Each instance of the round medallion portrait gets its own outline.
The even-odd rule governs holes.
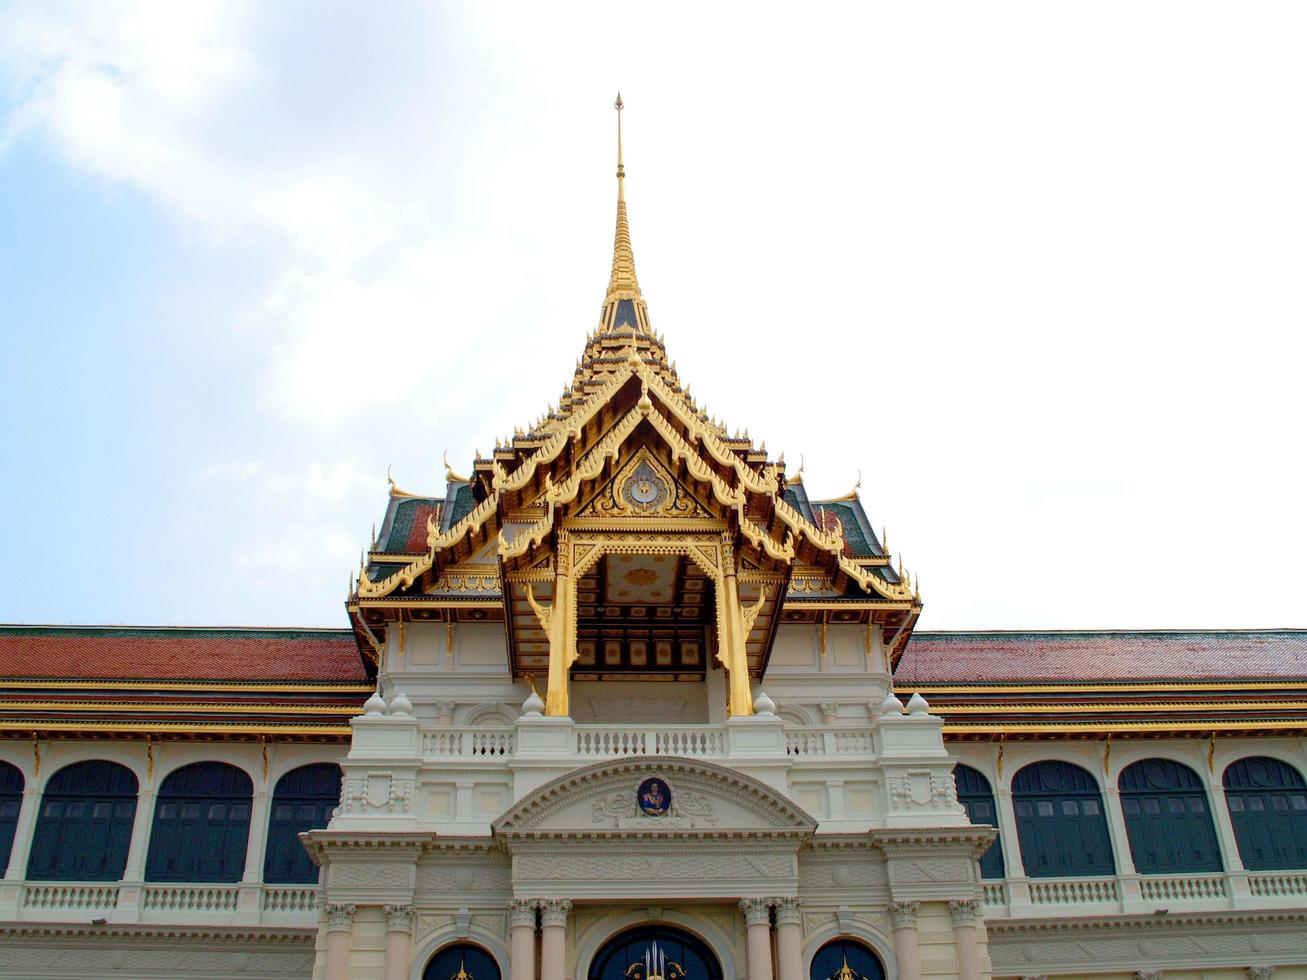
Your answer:
[[[667,784],[659,778],[651,777],[643,781],[638,788],[637,795],[640,809],[645,815],[654,816],[663,816],[669,811],[671,803],[671,792]]]

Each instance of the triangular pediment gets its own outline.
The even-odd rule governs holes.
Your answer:
[[[743,773],[704,761],[677,757],[641,757],[589,766],[552,781],[514,805],[494,823],[495,832],[501,836],[597,833],[637,835],[695,833],[790,833],[802,836],[812,833],[817,821],[775,790]]]
[[[618,470],[615,476],[575,512],[578,518],[677,518],[707,518],[713,516],[696,498],[689,487],[677,480],[663,463],[647,446],[640,446]]]

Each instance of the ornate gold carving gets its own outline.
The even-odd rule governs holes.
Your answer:
[[[646,448],[642,447],[615,476],[604,493],[577,515],[581,517],[591,514],[603,516],[670,516],[709,517],[692,499]]]

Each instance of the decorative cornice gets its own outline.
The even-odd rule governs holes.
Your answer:
[[[1032,936],[1050,933],[1103,933],[1172,931],[1176,929],[1213,928],[1252,925],[1307,925],[1307,908],[1286,910],[1171,913],[1164,917],[1129,915],[1096,916],[1092,918],[1006,919],[986,919],[986,931],[991,936],[1014,940],[1024,935]]]
[[[89,923],[26,922],[0,924],[0,942],[6,937],[35,937],[88,938],[101,943],[109,939],[133,940],[148,939],[175,939],[191,942],[250,943],[290,945],[312,949],[318,932],[317,928],[301,929],[282,927],[245,926],[231,927],[201,925],[193,926],[170,924],[151,925],[143,924],[116,924],[94,925]]]

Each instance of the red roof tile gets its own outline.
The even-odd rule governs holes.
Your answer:
[[[914,634],[895,671],[896,684],[957,682],[1024,681],[1062,681],[1085,682],[1117,680],[1307,678],[1307,630],[1272,631],[1078,632],[970,632],[948,633],[919,632]]]
[[[22,678],[214,680],[363,682],[367,679],[354,638],[347,630],[73,627],[4,626],[0,628],[0,678]]]

